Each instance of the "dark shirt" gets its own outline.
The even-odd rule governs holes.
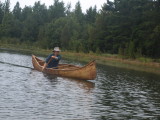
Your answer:
[[[53,59],[51,58],[52,56],[56,56],[54,54],[50,54],[47,58],[45,62],[47,63],[48,65],[47,66],[47,68],[51,68],[59,66],[58,65],[60,60],[61,60],[61,56],[59,55],[58,54],[57,59]],[[49,61],[51,62],[50,63],[48,64],[48,63]],[[51,59],[53,60],[51,60],[51,61],[49,60]]]

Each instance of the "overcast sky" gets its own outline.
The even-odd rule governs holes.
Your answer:
[[[54,0],[10,0],[11,6],[11,8],[12,10],[17,1],[19,1],[20,5],[22,8],[26,5],[29,6],[29,5],[33,6],[35,1],[41,1],[41,3],[45,3],[46,5],[47,6],[52,5]],[[98,10],[102,8],[100,7],[105,3],[106,3],[107,0],[79,0],[80,2],[82,7],[83,12],[87,11],[85,10],[87,9],[91,6],[92,6],[96,5]],[[62,0],[64,1],[65,5],[67,5],[67,3],[71,3],[72,7],[72,9],[73,9],[75,5],[78,1],[78,0]],[[0,0],[1,1],[4,3],[6,1],[4,0]],[[61,1],[63,1],[61,0],[59,0]]]

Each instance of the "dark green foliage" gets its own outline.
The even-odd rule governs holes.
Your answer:
[[[6,0],[4,4],[4,14],[6,14],[10,12],[10,0]]]
[[[74,16],[78,22],[82,24],[84,20],[84,13],[83,15],[82,10],[80,2],[78,1],[75,7],[74,14]]]
[[[86,22],[94,24],[92,23],[95,23],[97,14],[97,10],[96,5],[94,8],[90,7],[86,12],[85,18],[86,16]]]
[[[10,13],[6,13],[3,18],[2,23],[0,26],[0,34],[2,38],[2,36],[9,37],[14,37],[12,38],[16,37],[20,37],[21,35],[21,23],[17,20],[15,20],[13,15]]]
[[[60,0],[54,0],[54,4],[50,6],[48,12],[49,10],[49,21],[52,21],[54,18],[54,20],[60,18],[61,17],[65,17],[65,8],[64,3],[59,1]]]
[[[27,6],[25,6],[22,10],[21,16],[21,20],[24,21],[32,14],[32,8]]]
[[[98,54],[103,53],[119,54],[124,58],[129,58],[134,59],[137,57],[145,57],[160,58],[160,0],[116,0],[112,1],[108,0],[102,7],[102,9],[98,12],[96,7],[91,7],[85,11],[87,12],[83,14],[80,2],[77,2],[75,9],[71,12],[71,4],[65,5],[64,3],[58,0],[54,0],[54,3],[48,8],[43,4],[39,1],[34,3],[33,7],[24,6],[23,10],[20,6],[19,2],[17,2],[12,12],[10,10],[10,1],[6,0],[5,4],[0,2],[0,39],[3,38],[13,38],[12,44],[15,40],[26,43],[36,45],[39,47],[50,49],[55,46],[59,46],[66,50],[70,50],[78,52],[94,52]]]
[[[4,6],[3,8],[4,4],[0,2],[0,24],[1,24],[3,19],[4,13]]]
[[[20,20],[21,18],[21,10],[19,2],[17,2],[13,10],[13,15],[14,15],[16,19]]]

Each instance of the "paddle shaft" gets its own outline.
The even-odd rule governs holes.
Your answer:
[[[0,63],[6,64],[18,67],[26,68],[30,69],[34,69],[32,67],[24,66],[16,64],[9,63],[0,61]]]
[[[51,57],[48,63],[47,64],[47,65],[51,62],[53,58]]]

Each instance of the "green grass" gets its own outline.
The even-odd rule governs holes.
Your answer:
[[[64,59],[65,59],[82,62],[88,63],[89,61],[96,60],[97,63],[103,65],[116,66],[114,67],[125,68],[135,70],[148,72],[153,73],[160,74],[160,59],[156,59],[156,60],[149,58],[145,58],[141,57],[136,59],[137,60],[125,59],[118,55],[107,54],[103,54],[89,53],[88,54],[84,53],[79,53],[68,51],[62,51],[61,53]],[[8,50],[16,51],[19,52],[23,53],[32,54],[43,56],[45,56],[45,57],[52,52],[51,50],[41,49],[34,46],[29,46],[25,44],[20,45],[6,44],[0,44],[0,48],[5,48]]]

